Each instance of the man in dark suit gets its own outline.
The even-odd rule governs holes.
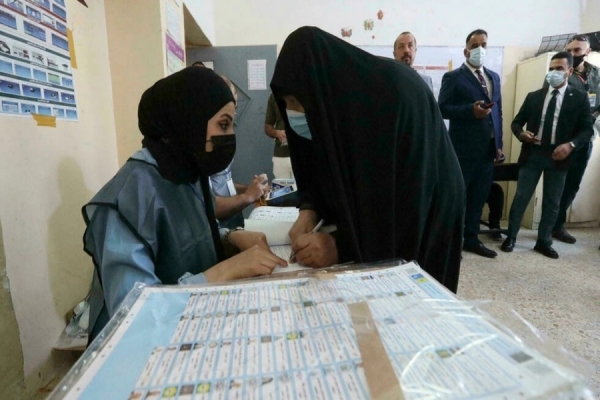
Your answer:
[[[534,250],[548,257],[556,259],[560,255],[552,248],[552,230],[558,214],[561,197],[572,153],[575,149],[588,143],[593,133],[593,118],[591,114],[587,94],[566,84],[573,71],[573,57],[567,52],[559,52],[552,57],[546,79],[550,86],[528,94],[519,112],[515,117],[510,128],[522,143],[519,159],[520,167],[516,193],[510,210],[507,237],[500,248],[507,253],[513,251],[523,215],[543,171],[544,174],[542,214],[538,230],[538,237]],[[527,125],[527,131],[523,130],[523,125]]]
[[[587,35],[575,35],[566,47],[566,49],[573,57],[573,73],[568,80],[568,84],[574,88],[587,92],[591,111],[596,118],[600,113],[600,105],[598,99],[600,95],[600,69],[584,60],[591,53],[590,40]],[[593,139],[589,142],[584,144],[572,154],[569,170],[568,170],[562,195],[557,220],[554,226],[552,236],[560,241],[571,244],[576,242],[576,238],[566,231],[565,226],[567,210],[571,205],[579,189],[589,160],[593,150]]]
[[[494,162],[502,157],[502,109],[500,80],[498,74],[483,67],[487,45],[487,32],[478,28],[467,36],[464,52],[466,61],[459,69],[448,72],[444,75],[438,101],[442,116],[450,121],[449,135],[460,163],[466,190],[465,224],[463,250],[470,251],[485,257],[492,258],[497,256],[496,252],[484,246],[479,239],[480,220],[493,177]]]

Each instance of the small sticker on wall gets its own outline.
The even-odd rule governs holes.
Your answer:
[[[374,26],[374,21],[371,19],[366,19],[364,22],[364,29],[369,31],[373,30]]]
[[[74,43],[73,33],[71,29],[67,28],[67,35],[68,45],[70,57],[70,62],[71,66],[73,69],[77,69],[77,62]]]
[[[377,14],[377,16],[378,20],[382,20],[384,16],[384,12],[381,10],[379,10]]]
[[[32,113],[31,116],[32,114],[33,119],[37,122],[37,126],[54,127],[56,127],[56,118],[55,116],[51,116]]]
[[[346,27],[341,29],[341,36],[344,37],[351,37],[352,35],[352,29]]]

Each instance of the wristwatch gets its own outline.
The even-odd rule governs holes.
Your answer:
[[[572,140],[571,142],[569,142],[570,145],[573,150],[574,148],[575,150],[576,146]]]
[[[236,227],[236,228],[228,230],[223,237],[223,241],[226,243],[232,243],[229,241],[229,237],[232,232],[244,230],[244,228],[242,227]]]

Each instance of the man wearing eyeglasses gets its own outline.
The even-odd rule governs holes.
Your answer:
[[[566,49],[573,57],[573,61],[574,72],[569,78],[568,83],[570,87],[575,88],[587,93],[591,109],[590,110],[595,117],[600,116],[600,104],[598,96],[600,96],[600,73],[599,68],[585,61],[586,57],[591,53],[589,36],[585,35],[575,35],[566,47]],[[595,136],[594,134],[589,142],[582,145],[581,148],[576,148],[571,157],[571,163],[566,178],[560,205],[558,217],[553,230],[552,236],[560,241],[571,244],[576,242],[576,238],[569,234],[564,227],[566,219],[566,211],[571,205],[579,189],[587,164],[592,152],[592,142]]]

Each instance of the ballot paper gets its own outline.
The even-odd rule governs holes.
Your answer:
[[[245,229],[249,231],[256,231],[265,233],[269,245],[274,254],[288,261],[292,253],[289,235],[289,231],[298,217],[300,211],[295,207],[284,207],[262,206],[254,209],[247,220],[245,220]],[[288,267],[276,267],[273,274],[304,270],[310,270],[311,268],[302,266],[297,263],[292,263],[288,262]]]
[[[288,265],[285,267],[279,266],[274,269],[272,273],[274,274],[281,273],[296,271],[308,270],[312,270],[312,268],[303,266],[297,263],[288,261]],[[286,260],[290,260],[292,252],[291,245],[282,245],[278,246],[271,246],[271,251],[276,255]]]
[[[295,222],[291,222],[268,220],[249,219],[244,221],[245,229],[247,231],[261,232],[265,234],[269,245],[270,246],[288,245],[292,243],[288,234]]]
[[[587,398],[582,375],[525,344],[482,312],[458,299],[413,262],[388,268],[367,267],[357,271],[289,279],[237,282],[226,285],[151,287],[140,284],[129,295],[107,328],[105,341],[96,340],[51,395],[50,399],[355,399],[383,398],[377,394],[384,388],[387,398],[422,399],[472,399]],[[365,350],[372,347],[384,352],[377,355]],[[377,378],[389,372],[385,380]]]
[[[291,222],[295,222],[299,215],[299,209],[296,207],[287,207],[265,206],[261,206],[254,209],[249,216],[249,220],[267,220],[274,221]]]

